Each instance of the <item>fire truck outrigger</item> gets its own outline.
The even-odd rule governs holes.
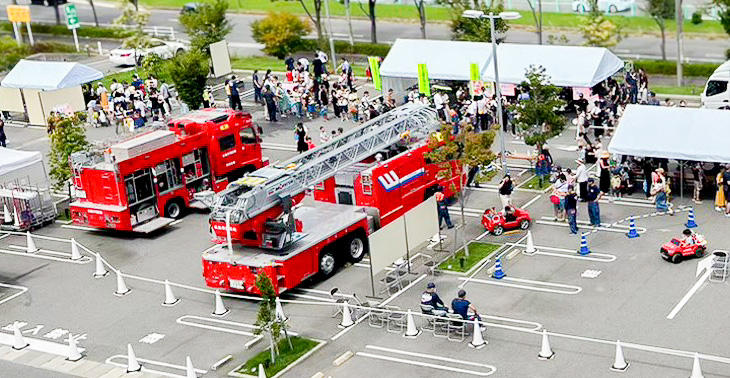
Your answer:
[[[436,164],[430,164],[424,156],[428,136],[440,126],[435,110],[420,104],[407,104],[371,120],[330,142],[282,163],[260,169],[230,184],[227,189],[215,195],[210,220],[215,241],[222,244],[202,255],[203,275],[208,286],[227,290],[256,293],[255,280],[258,274],[268,274],[278,294],[292,288],[314,275],[331,276],[339,264],[346,261],[357,262],[368,252],[367,236],[389,221],[420,203],[442,187],[449,196],[460,188],[460,170],[451,170],[455,177],[440,178]],[[316,186],[314,200],[305,198],[305,193]],[[375,158],[379,154],[393,156],[389,159]]]
[[[204,192],[216,192],[222,190],[231,182],[268,164],[262,157],[260,131],[256,130],[249,114],[228,109],[205,109],[189,113],[169,121],[167,130],[156,130],[141,134],[101,151],[81,152],[71,155],[71,162],[76,200],[70,206],[72,219],[75,224],[89,227],[148,233],[165,226],[183,215],[185,208],[204,208],[205,205],[194,199],[194,194]]]

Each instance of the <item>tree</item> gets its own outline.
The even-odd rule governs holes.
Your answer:
[[[730,34],[730,0],[713,0],[712,3],[718,10],[717,14],[723,27],[727,34]]]
[[[62,190],[72,175],[69,159],[72,153],[86,150],[89,144],[86,138],[85,131],[83,125],[85,113],[78,112],[67,118],[50,117],[48,118],[49,127],[52,131],[50,135],[50,174],[55,189]]]
[[[510,105],[510,110],[514,111],[516,115],[514,123],[525,132],[525,144],[536,146],[539,152],[547,141],[562,131],[566,121],[564,117],[555,112],[566,103],[559,97],[561,89],[550,83],[550,79],[543,67],[531,65],[526,71],[526,81],[519,84],[529,92],[529,99],[521,101],[514,105]]]
[[[621,39],[621,34],[619,26],[604,16],[598,8],[597,0],[590,0],[590,11],[588,16],[583,23],[578,26],[585,40],[584,46],[606,47],[606,48],[615,46]]]
[[[260,303],[255,324],[258,327],[254,330],[254,334],[259,335],[263,333],[267,333],[270,344],[270,355],[272,364],[276,362],[276,357],[279,353],[278,346],[278,342],[283,331],[286,335],[290,348],[294,349],[286,331],[286,320],[277,318],[276,313],[276,294],[270,278],[267,274],[262,272],[256,276],[255,284],[259,291],[262,299]]]
[[[452,38],[455,40],[474,41],[478,42],[491,41],[491,37],[490,20],[484,19],[474,19],[461,16],[465,10],[473,9],[482,11],[486,14],[493,13],[497,14],[503,11],[504,7],[501,1],[495,5],[492,1],[488,4],[481,0],[442,0],[439,2],[450,7],[452,19],[451,24]],[[507,31],[509,27],[507,23],[500,18],[495,21],[495,30],[499,33],[503,33]]]
[[[414,2],[418,12],[420,25],[421,34],[423,39],[426,39],[426,21],[427,23],[426,14],[426,9],[424,0],[414,0]]]
[[[431,151],[425,156],[439,166],[438,177],[450,177],[457,175],[461,178],[459,199],[460,203],[462,223],[465,223],[464,209],[466,193],[466,175],[461,173],[469,171],[472,167],[485,167],[493,161],[496,155],[490,150],[496,134],[491,130],[477,134],[472,125],[464,125],[458,135],[453,136],[453,129],[451,125],[443,125],[439,133],[434,133],[429,139],[429,147]],[[463,238],[463,247],[467,257],[469,254],[467,240]],[[455,159],[459,161],[454,172],[452,164]],[[454,186],[451,191],[456,191]]]
[[[191,39],[191,46],[202,51],[206,51],[209,45],[225,39],[228,34],[232,31],[232,27],[225,15],[230,5],[227,0],[211,0],[211,1],[200,4],[195,11],[185,12],[180,15],[179,20],[186,32]]]
[[[321,19],[321,13],[324,0],[313,0],[314,15],[310,11],[305,2],[305,0],[283,0],[286,1],[298,1],[301,5],[303,9],[311,21],[315,26],[316,31],[318,40],[323,40],[323,29]],[[271,0],[276,1],[278,0]]]
[[[297,17],[289,13],[281,12],[280,13],[272,12],[265,18],[255,21],[251,25],[252,33],[254,40],[265,45],[264,50],[267,54],[275,56],[281,59],[301,46],[302,42],[302,38],[311,32],[311,28],[309,24]]]
[[[368,10],[366,11],[363,7],[362,2],[358,2],[361,9],[367,16],[370,21],[371,27],[371,43],[375,44],[377,43],[376,24],[376,14],[375,12],[376,0],[368,0]]]
[[[661,50],[662,60],[666,60],[666,20],[673,19],[675,10],[675,0],[647,0],[647,8],[644,10],[649,14],[659,27],[661,35]]]
[[[532,0],[527,0],[529,6],[533,16],[534,21],[535,21],[537,37],[538,37],[538,44],[543,44],[542,31],[542,0],[537,0],[537,11],[533,4]]]
[[[133,4],[125,0],[121,4],[121,15],[114,20],[113,23],[119,25],[132,25],[133,27],[131,35],[122,40],[122,47],[127,48],[134,49],[135,55],[135,64],[139,64],[139,57],[136,56],[138,50],[149,46],[151,41],[149,36],[144,32],[143,28],[149,22],[150,13],[146,11],[136,9]]]
[[[198,50],[191,50],[176,55],[166,66],[167,75],[173,82],[181,100],[187,104],[190,109],[197,109],[201,106],[203,97],[202,96],[209,70],[208,57],[202,52]]]
[[[95,7],[94,1],[92,0],[88,0],[93,14],[94,22],[96,27],[99,27],[99,23],[97,13]]]

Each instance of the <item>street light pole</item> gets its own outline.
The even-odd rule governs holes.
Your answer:
[[[499,127],[500,143],[500,161],[503,174],[507,174],[505,157],[504,126],[501,92],[498,69],[495,23],[496,18],[500,18],[492,13],[490,13],[488,17],[490,21],[492,52],[492,57],[494,69],[495,81],[495,89],[497,105],[497,115]]]

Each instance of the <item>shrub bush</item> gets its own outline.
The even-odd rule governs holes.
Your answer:
[[[391,46],[387,44],[378,44],[357,42],[351,45],[346,41],[335,41],[335,52],[341,54],[352,54],[368,56],[376,56],[385,57],[388,53]],[[321,50],[326,52],[330,51],[328,42],[325,41],[320,43],[319,41],[312,39],[304,39],[297,52],[312,52],[316,50]]]
[[[34,46],[32,46],[25,44],[18,46],[15,40],[7,36],[0,37],[0,61],[0,71],[10,70],[19,60],[27,56],[37,53],[49,53],[53,52],[68,53],[75,52],[74,46],[57,42],[37,41]]]
[[[694,12],[691,17],[691,22],[692,24],[697,25],[703,22],[702,18],[702,14],[699,12]]]
[[[642,68],[649,74],[670,75],[668,76],[676,75],[676,61],[647,60],[634,61],[634,65],[637,69]],[[684,69],[683,73],[687,76],[704,77],[709,77],[720,64],[706,63],[700,63],[698,64],[683,64]]]
[[[298,17],[286,12],[271,12],[263,19],[255,21],[251,24],[252,33],[254,40],[265,45],[263,51],[269,55],[282,59],[287,55],[301,48],[302,42],[302,37],[308,34],[312,31],[311,26]]]
[[[118,39],[125,38],[132,34],[132,31],[121,28],[109,27],[103,27],[85,26],[82,28],[77,29],[78,37],[101,38],[111,38]],[[32,23],[31,25],[33,33],[70,36],[70,32],[65,25],[55,25]],[[12,32],[12,24],[6,21],[0,22],[0,29],[5,31]],[[21,28],[21,32],[25,35],[25,28]]]
[[[727,50],[726,48],[725,54],[725,58],[728,60],[730,60],[730,48],[728,48]]]

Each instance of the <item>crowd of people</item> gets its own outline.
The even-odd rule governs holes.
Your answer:
[[[101,127],[114,126],[117,132],[130,131],[144,126],[149,122],[162,121],[169,115],[172,110],[173,101],[177,103],[168,84],[160,81],[151,74],[144,80],[136,73],[130,82],[113,79],[108,89],[101,81],[95,85],[88,84],[83,87],[84,100],[87,105],[87,122],[94,127]]]

